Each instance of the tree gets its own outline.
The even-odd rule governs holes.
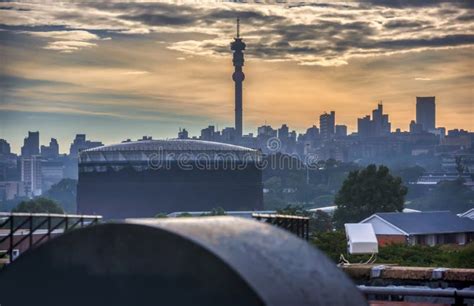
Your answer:
[[[402,244],[391,244],[380,247],[377,257],[380,264],[395,264],[403,266],[409,266],[428,267],[439,266],[457,268],[472,268],[474,265],[474,242],[464,246],[453,245],[427,246],[416,245],[414,246]],[[347,254],[347,243],[344,231],[333,231],[329,232],[322,232],[318,233],[311,238],[310,242],[323,252],[336,263],[339,262],[340,254],[342,254],[352,263],[364,262],[368,259],[368,255],[353,255]]]
[[[342,228],[345,223],[358,222],[377,212],[387,212],[402,211],[404,206],[404,198],[407,193],[407,188],[403,186],[400,178],[391,175],[388,168],[384,166],[369,165],[367,168],[350,172],[347,178],[344,182],[336,197],[335,203],[337,207],[334,216],[334,220],[338,228]]]
[[[303,208],[303,206],[299,205],[287,205],[287,206],[281,209],[277,209],[276,214],[286,215],[305,216],[309,216],[310,214],[308,211]]]
[[[59,203],[66,212],[71,213],[75,213],[77,210],[76,200],[77,190],[77,180],[71,179],[63,179],[56,184],[52,185],[50,189],[44,194],[44,197],[51,199]]]
[[[312,236],[311,243],[323,252],[336,263],[338,262],[341,254],[346,254],[347,250],[347,244],[346,237],[344,231],[332,231],[328,232],[321,232],[317,234]]]
[[[331,216],[323,211],[319,210],[318,210],[311,216],[310,223],[310,229],[312,233],[315,232],[319,233],[324,232],[329,232],[333,230],[333,224]]]
[[[42,197],[37,198],[19,203],[18,206],[13,209],[12,212],[40,213],[47,213],[64,214],[64,210],[53,200]]]
[[[454,213],[459,213],[467,211],[474,206],[474,192],[468,186],[464,185],[464,180],[460,179],[453,181],[443,181],[437,184],[435,188],[426,195],[413,200],[410,208],[422,210],[448,210]]]

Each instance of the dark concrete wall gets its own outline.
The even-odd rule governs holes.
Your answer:
[[[177,211],[205,211],[219,206],[227,210],[263,210],[262,172],[254,165],[249,165],[243,169],[225,169],[221,168],[201,170],[197,169],[189,170],[180,169],[175,165],[169,169],[137,171],[130,167],[116,172],[110,169],[105,172],[80,172],[78,186],[78,213],[85,214],[98,214],[107,219],[117,219],[135,217],[152,217],[159,213],[169,213]]]
[[[305,241],[279,228],[255,221],[232,217],[201,217],[197,218],[178,218],[163,220],[131,220],[126,223],[108,223],[69,232],[27,252],[0,272],[0,301],[3,306],[44,305],[55,306],[72,305],[112,305],[116,306],[127,305],[213,305],[218,306],[249,305],[296,305],[301,306],[354,305],[367,305],[362,295],[346,276],[328,259]]]

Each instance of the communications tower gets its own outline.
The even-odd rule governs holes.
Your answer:
[[[233,52],[233,60],[234,72],[232,78],[235,84],[235,130],[237,139],[241,138],[242,136],[243,125],[242,120],[243,115],[242,106],[242,83],[245,78],[242,68],[244,65],[244,56],[243,52],[246,48],[246,44],[242,40],[240,36],[240,21],[241,20],[237,19],[237,34],[234,40],[231,44],[231,49]]]

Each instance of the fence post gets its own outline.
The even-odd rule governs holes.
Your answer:
[[[11,263],[13,260],[13,256],[14,234],[14,217],[13,213],[10,217],[10,225],[9,242],[9,262]]]
[[[47,225],[48,227],[47,232],[48,240],[50,240],[51,232],[51,216],[48,215],[47,218],[48,218],[47,221]]]
[[[33,216],[34,215],[30,214],[29,219],[29,248],[31,248],[33,244]]]

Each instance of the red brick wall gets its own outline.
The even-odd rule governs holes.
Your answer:
[[[384,246],[390,244],[395,244],[393,243],[400,244],[405,244],[406,242],[406,237],[403,235],[377,235],[377,239],[379,244],[379,246]]]

